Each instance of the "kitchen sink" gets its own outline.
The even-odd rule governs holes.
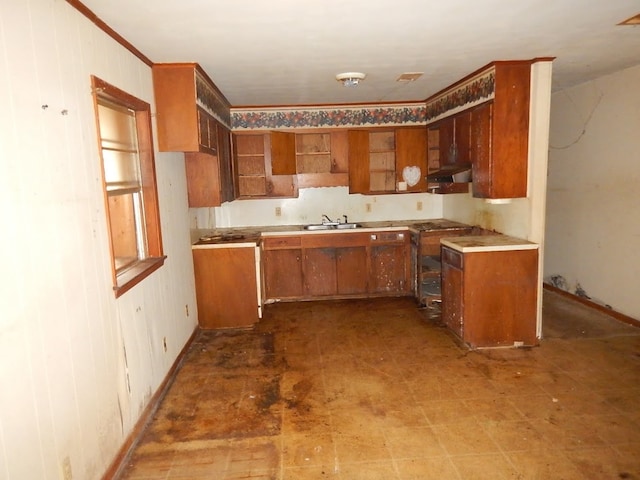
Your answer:
[[[304,229],[307,230],[313,231],[318,230],[327,230],[334,229],[336,225],[318,224],[309,224],[304,226]]]
[[[329,230],[340,229],[338,230],[361,228],[363,225],[356,223],[330,223],[325,224],[309,224],[304,226],[303,229],[310,231],[325,230]]]

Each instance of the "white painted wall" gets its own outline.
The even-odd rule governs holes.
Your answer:
[[[568,290],[575,293],[580,288],[595,301],[610,305],[614,310],[640,320],[640,301],[638,295],[638,273],[640,269],[640,138],[640,65],[555,93],[552,97],[546,239],[547,247],[544,265],[545,278],[558,275],[564,278]]]
[[[153,105],[151,70],[62,0],[0,1],[0,218],[2,222],[0,254],[0,479],[61,480],[61,465],[68,457],[74,479],[100,479],[196,326],[195,292],[190,247],[183,154],[156,154],[156,163],[164,248],[168,258],[164,266],[116,301],[112,292],[110,264],[90,82],[92,73]],[[168,351],[164,353],[161,340],[167,337]],[[191,314],[186,318],[185,305],[189,305]]]
[[[192,229],[206,229],[226,227],[275,225],[300,225],[312,223],[321,223],[323,214],[327,215],[333,220],[346,214],[350,222],[367,222],[393,220],[404,220],[442,218],[442,196],[424,193],[373,195],[349,194],[347,187],[300,188],[299,198],[283,199],[259,199],[241,200],[225,203],[221,207],[190,209],[190,224]],[[281,208],[281,216],[276,215],[276,207]]]

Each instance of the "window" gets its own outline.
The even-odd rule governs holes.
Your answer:
[[[150,105],[93,76],[92,83],[103,174],[103,186],[110,242],[114,290],[117,298],[164,264],[162,248],[150,114]]]

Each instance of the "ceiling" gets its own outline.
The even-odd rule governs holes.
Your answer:
[[[640,63],[640,27],[615,25],[640,13],[640,1],[636,0],[343,0],[123,0],[81,0],[85,5],[153,62],[198,62],[233,106],[297,105],[421,101],[491,61],[556,56],[553,66],[553,89],[558,90]],[[336,74],[351,71],[365,72],[367,78],[356,87],[343,87],[335,78]],[[408,72],[424,72],[423,76],[412,82],[396,82],[399,75]]]

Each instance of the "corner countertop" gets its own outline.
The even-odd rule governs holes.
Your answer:
[[[469,225],[440,218],[439,219],[390,221],[364,222],[356,222],[363,226],[357,229],[333,230],[319,230],[313,231],[305,230],[303,225],[257,226],[191,230],[192,248],[198,248],[216,245],[233,246],[244,246],[257,245],[262,237],[282,235],[354,233],[363,231],[386,230],[409,230],[417,233],[429,231],[453,231],[471,228]]]
[[[538,244],[522,239],[500,234],[494,235],[482,235],[478,236],[474,235],[467,236],[451,237],[445,238],[441,240],[441,244],[463,253],[514,250],[520,250],[535,249],[540,248]]]

